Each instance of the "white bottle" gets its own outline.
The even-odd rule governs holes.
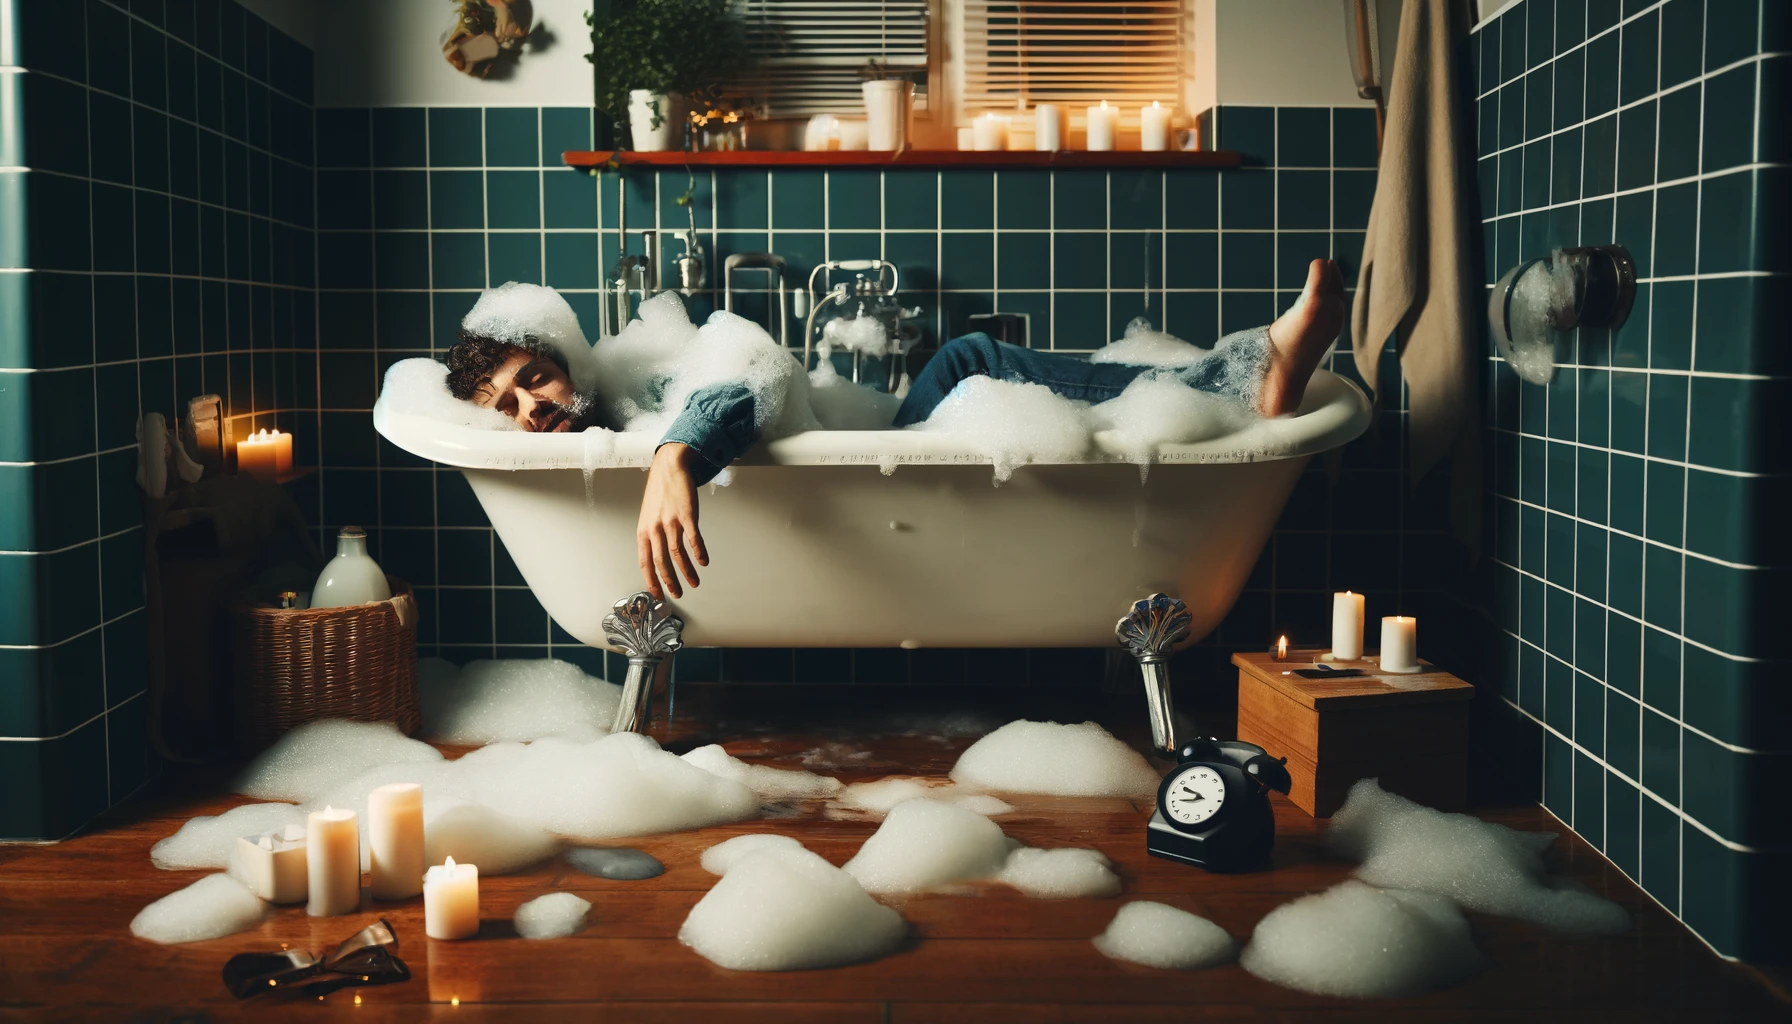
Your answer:
[[[336,556],[325,566],[314,587],[310,607],[315,608],[349,606],[387,600],[392,596],[383,571],[366,552],[366,532],[359,526],[344,526],[338,535]]]

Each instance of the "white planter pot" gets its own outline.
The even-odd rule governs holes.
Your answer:
[[[888,79],[862,82],[862,93],[867,119],[867,148],[874,151],[897,151],[906,148],[909,135],[909,125],[912,109],[913,82],[899,79]]]
[[[678,97],[658,95],[648,90],[632,90],[630,94],[629,115],[632,144],[635,151],[652,152],[680,149],[682,139],[681,131],[685,110]],[[656,106],[659,112],[660,122],[657,128],[652,125]]]

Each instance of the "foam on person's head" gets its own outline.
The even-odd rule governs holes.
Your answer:
[[[705,849],[700,857],[700,865],[711,874],[724,875],[736,864],[753,854],[778,850],[806,850],[799,841],[789,836],[772,833],[753,833],[735,837]]]
[[[1361,863],[1356,875],[1371,885],[1423,891],[1447,897],[1467,908],[1530,921],[1563,931],[1607,934],[1626,930],[1631,921],[1621,906],[1547,874],[1541,854],[1555,838],[1551,833],[1523,833],[1464,814],[1444,813],[1383,790],[1375,779],[1362,779],[1352,786],[1345,804],[1332,816],[1325,838],[1328,848]]]
[[[421,735],[437,742],[472,745],[503,741],[530,741],[551,736],[587,742],[605,734],[614,721],[622,688],[589,675],[572,663],[553,659],[475,660],[462,667],[436,657],[419,660],[417,675],[422,717]]]
[[[1238,955],[1237,943],[1223,928],[1205,918],[1160,902],[1134,901],[1121,907],[1105,931],[1092,940],[1097,950],[1110,958],[1134,962],[1158,968],[1188,970],[1205,968],[1229,962]]]
[[[404,762],[440,762],[443,755],[426,743],[408,738],[390,722],[364,722],[330,719],[306,723],[291,730],[253,760],[234,780],[233,791],[262,800],[309,801],[375,766]]]
[[[1148,319],[1140,317],[1129,322],[1121,338],[1093,352],[1089,357],[1091,362],[1133,365],[1164,366],[1190,365],[1203,359],[1212,352],[1197,346],[1168,333],[1155,330]]]
[[[1008,724],[978,740],[961,754],[950,775],[957,783],[1000,792],[1037,793],[1070,796],[1109,796],[1145,799],[1154,795],[1161,779],[1144,757],[1095,723],[1065,724],[1020,720]]]
[[[986,817],[968,809],[928,799],[914,799],[897,804],[844,868],[871,893],[920,891],[958,881],[993,876],[1002,869],[1015,844],[1005,836],[1001,828]]]
[[[1350,879],[1323,892],[1302,897],[1274,909],[1259,922],[1240,959],[1246,971],[1275,984],[1316,994],[1347,997],[1390,997],[1410,995],[1446,986],[1465,977],[1480,962],[1465,920],[1453,901],[1427,893],[1379,889]]]
[[[800,846],[761,850],[738,860],[693,908],[678,932],[679,940],[713,963],[732,970],[797,970],[821,968],[875,959],[895,951],[907,936],[907,924],[898,912],[873,900],[852,876]]]
[[[1082,848],[1064,848],[1044,849],[1022,847],[1011,851],[996,879],[1032,897],[1060,899],[1088,897],[1110,897],[1120,893],[1122,885],[1109,860],[1097,850]]]
[[[512,281],[498,287],[485,290],[460,323],[463,330],[527,350],[550,350],[565,360],[569,377],[577,391],[587,391],[596,385],[599,371],[591,346],[581,329],[576,315],[564,298],[554,289],[535,284]]]
[[[423,417],[455,425],[494,430],[523,430],[519,424],[499,411],[455,398],[446,385],[448,366],[433,358],[420,357],[396,361],[386,372],[377,403],[388,412]]]
[[[224,874],[213,874],[203,878],[146,906],[131,920],[130,931],[136,937],[162,944],[184,943],[222,937],[257,927],[265,916],[268,906],[239,881]]]
[[[1006,482],[1017,467],[1033,463],[1064,463],[1081,461],[1088,453],[1090,442],[1085,403],[1070,401],[1041,384],[1006,381],[980,375],[962,379],[926,419],[910,428],[956,439],[988,457],[994,466],[994,483]]]
[[[592,903],[571,893],[557,892],[538,897],[519,906],[513,917],[514,928],[522,938],[536,940],[568,937],[584,929]]]
[[[292,825],[304,826],[306,817],[302,810],[289,803],[254,803],[236,807],[215,816],[197,816],[182,824],[176,832],[157,842],[151,849],[151,862],[162,870],[226,869],[239,838],[256,836]]]
[[[455,801],[427,801],[424,830],[425,860],[428,865],[442,864],[451,856],[459,863],[476,864],[482,874],[499,875],[522,869],[552,857],[560,848],[560,840],[535,826],[480,804]]]
[[[684,760],[720,777],[735,780],[745,784],[763,799],[819,799],[838,793],[844,785],[837,779],[799,770],[784,770],[762,765],[752,765],[732,757],[717,743],[693,749],[682,756]]]

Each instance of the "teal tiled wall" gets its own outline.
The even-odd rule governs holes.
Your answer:
[[[222,395],[238,429],[297,426],[300,414],[315,416],[311,53],[230,0],[0,2],[0,780],[0,838],[60,838],[139,788],[155,771],[147,734],[142,511],[135,483],[135,424],[141,412],[160,412],[172,421],[182,401],[210,391]]]
[[[1478,177],[1487,282],[1555,246],[1617,242],[1633,252],[1642,278],[1632,316],[1617,332],[1581,330],[1549,386],[1525,385],[1490,352],[1487,382],[1494,683],[1540,741],[1542,802],[1722,953],[1760,959],[1785,952],[1783,930],[1770,927],[1769,911],[1785,904],[1791,845],[1782,795],[1792,778],[1791,700],[1784,653],[1773,640],[1772,596],[1792,581],[1792,549],[1771,516],[1792,496],[1792,454],[1787,445],[1792,360],[1768,307],[1792,270],[1783,232],[1792,185],[1786,141],[1787,85],[1792,58],[1792,6],[1776,0],[1525,0],[1481,28],[1471,43],[1478,142]]]

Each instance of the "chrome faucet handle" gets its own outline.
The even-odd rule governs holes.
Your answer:
[[[643,591],[615,603],[613,610],[603,621],[606,639],[629,658],[629,668],[611,732],[645,732],[649,723],[653,685],[661,660],[676,654],[682,646],[683,619],[671,614],[666,603]]]
[[[1145,688],[1154,749],[1163,753],[1173,753],[1177,750],[1168,662],[1175,646],[1190,636],[1192,618],[1182,600],[1161,594],[1155,594],[1134,603],[1129,614],[1119,620],[1114,630],[1122,646],[1139,662]]]

